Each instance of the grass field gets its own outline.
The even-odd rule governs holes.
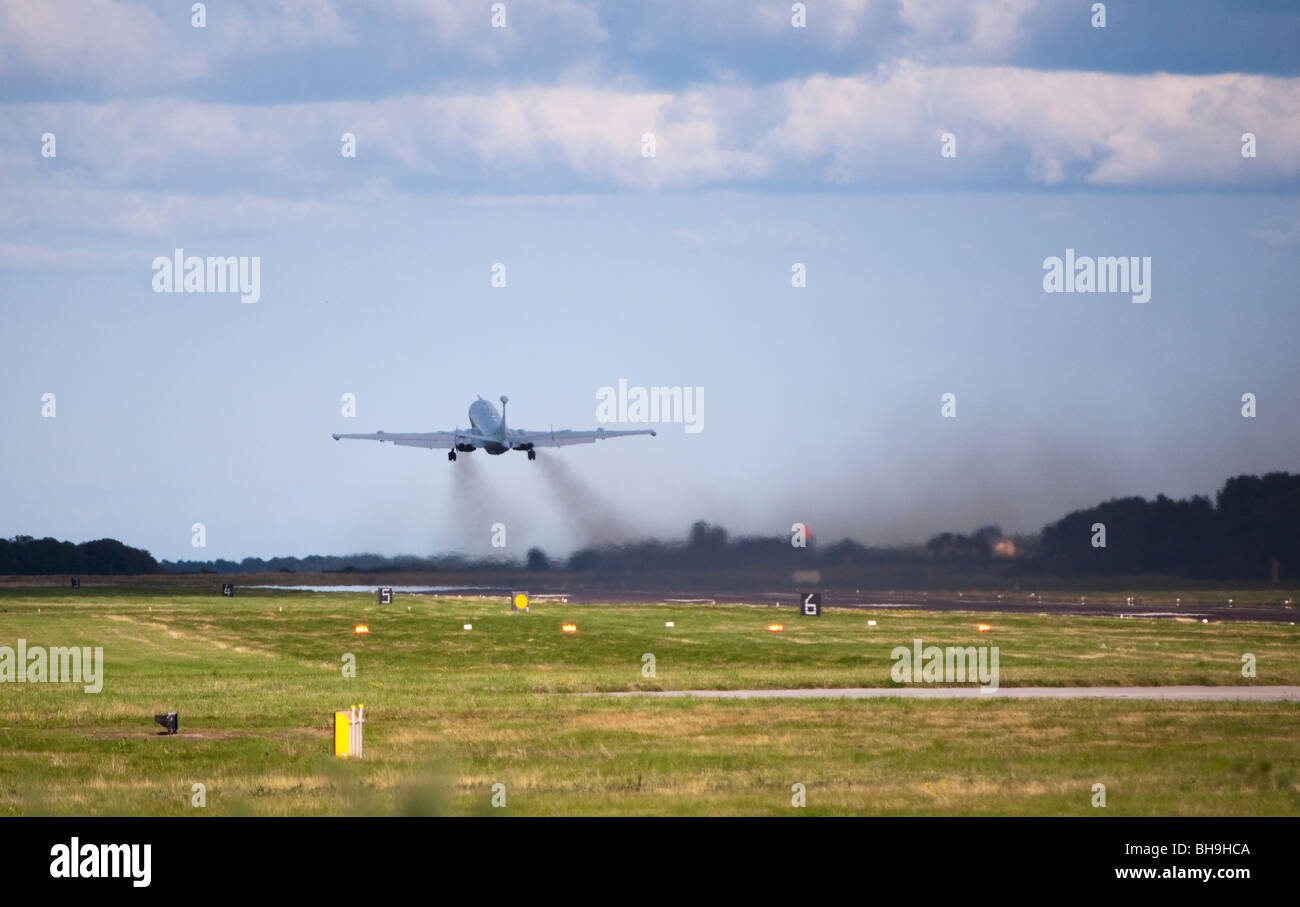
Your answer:
[[[691,814],[1131,814],[1300,815],[1300,704],[1071,701],[718,700],[592,697],[574,694],[612,690],[891,686],[889,650],[898,645],[998,645],[1002,685],[1300,684],[1300,630],[1292,625],[880,611],[875,613],[829,610],[821,619],[799,618],[792,608],[663,604],[594,607],[536,601],[530,614],[509,614],[504,599],[438,599],[407,595],[380,607],[371,595],[242,592],[236,597],[115,589],[0,591],[0,645],[104,647],[104,690],[90,695],[74,684],[0,684],[0,814]],[[359,701],[367,705],[366,760],[345,762],[331,757],[330,713]],[[179,710],[182,735],[161,737],[151,715]],[[1097,781],[1108,787],[1105,810],[1089,805]],[[806,785],[807,807],[791,808],[791,786]],[[1242,654],[1256,655],[1257,677],[1242,677]],[[491,807],[493,784],[505,784],[506,808]],[[195,783],[206,787],[206,807],[190,805]],[[342,676],[347,653],[356,657],[356,678]],[[643,676],[644,654],[655,656],[655,677]],[[366,638],[351,633],[357,620],[371,626]],[[580,628],[571,638],[559,630],[570,619]],[[992,623],[992,633],[975,633],[978,620]],[[785,624],[784,634],[766,632],[773,620]]]

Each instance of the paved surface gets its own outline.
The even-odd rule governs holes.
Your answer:
[[[1138,687],[1006,687],[985,691],[977,687],[946,687],[918,686],[891,688],[789,689],[745,690],[710,690],[594,693],[585,695],[678,697],[693,696],[705,698],[774,699],[842,698],[847,699],[891,698],[928,699],[1101,699],[1179,701],[1300,701],[1300,686],[1276,686],[1160,686]]]
[[[1253,621],[1293,623],[1298,619],[1296,605],[1277,602],[1243,604],[1205,598],[1196,601],[1140,600],[1129,603],[1112,596],[1110,601],[1045,599],[1026,593],[1005,593],[1000,600],[995,593],[982,592],[956,596],[951,593],[891,593],[833,589],[822,590],[823,606],[867,610],[903,610],[1065,615],[1115,618],[1204,620],[1210,623],[1225,621]],[[584,604],[666,602],[731,604],[738,603],[778,606],[794,611],[799,597],[795,590],[738,592],[730,589],[699,589],[631,588],[595,583],[575,591],[538,590],[565,596],[569,602]]]

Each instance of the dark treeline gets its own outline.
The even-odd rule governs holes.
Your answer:
[[[387,556],[369,553],[339,556],[276,557],[268,559],[249,557],[237,562],[225,559],[205,561],[161,561],[160,568],[161,572],[229,574],[254,573],[356,573],[380,571],[401,572],[425,572],[494,569],[513,565],[512,561],[501,559],[477,560],[458,555],[423,557],[412,555]]]
[[[1043,569],[1069,575],[1137,572],[1168,573],[1194,578],[1269,578],[1276,560],[1279,577],[1293,579],[1300,575],[1300,475],[1277,472],[1258,477],[1242,475],[1228,480],[1216,495],[1213,504],[1203,495],[1176,501],[1161,495],[1151,502],[1137,497],[1117,499],[1069,515],[1043,529],[1035,562]],[[1104,525],[1106,547],[1094,547],[1095,524]]]
[[[970,534],[942,533],[920,545],[872,549],[847,538],[829,545],[793,546],[789,536],[731,538],[724,528],[696,521],[685,540],[652,540],[581,548],[566,561],[554,561],[538,548],[531,549],[524,560],[472,559],[457,555],[426,557],[367,554],[157,563],[150,554],[109,539],[79,544],[23,537],[0,542],[0,574],[267,573],[492,571],[507,568],[543,571],[558,568],[604,574],[626,574],[642,571],[769,567],[808,568],[879,565],[926,566],[939,571],[997,569],[998,573],[1082,577],[1132,573],[1162,574],[1201,579],[1268,579],[1273,575],[1290,580],[1300,576],[1300,475],[1281,473],[1230,478],[1211,501],[1203,495],[1176,501],[1161,495],[1151,501],[1136,497],[1117,499],[1071,513],[1035,534],[1007,536],[996,526],[984,526]]]
[[[1227,481],[1212,503],[1203,495],[1176,501],[1161,495],[1151,502],[1139,497],[1116,499],[1070,514],[1034,535],[1005,536],[998,526],[985,526],[970,534],[942,533],[920,545],[883,549],[866,547],[848,538],[820,549],[804,550],[793,547],[788,537],[728,539],[724,529],[697,522],[685,543],[649,541],[579,550],[569,560],[570,569],[616,572],[653,568],[872,565],[926,565],[967,571],[997,565],[1001,573],[1074,577],[1135,573],[1161,574],[1203,579],[1269,579],[1276,565],[1278,579],[1300,578],[1300,475],[1272,472],[1262,477],[1240,476]]]
[[[103,539],[76,544],[51,538],[36,539],[29,536],[17,536],[8,540],[0,539],[0,575],[45,575],[52,574],[133,575],[158,572],[160,566],[149,552],[127,546],[117,540]]]

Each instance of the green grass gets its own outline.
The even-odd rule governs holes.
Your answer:
[[[1300,684],[1300,631],[1289,625],[948,613],[828,611],[821,619],[800,618],[788,607],[672,605],[582,606],[541,601],[530,614],[510,614],[504,601],[404,596],[381,608],[370,595],[245,592],[234,598],[110,589],[0,592],[0,644],[104,646],[104,691],[89,696],[73,685],[0,683],[0,814],[825,814],[1300,814],[1300,706],[1293,703],[1176,703],[1089,701],[718,700],[590,697],[574,693],[617,690],[888,686],[895,645],[998,645],[1002,685]],[[366,760],[346,763],[331,757],[330,714],[357,701],[367,704]],[[159,737],[151,715],[178,709],[184,737]],[[807,809],[791,809],[791,784],[807,786]],[[1091,808],[1091,786],[1107,784],[1107,809]],[[489,807],[494,783],[506,785],[507,809]],[[1241,677],[1242,653],[1257,656],[1257,678]],[[207,807],[189,806],[194,782],[207,786]],[[343,654],[356,656],[356,678],[341,675]],[[644,653],[655,654],[656,677],[642,676]],[[576,637],[559,633],[566,619],[579,625]],[[353,636],[356,621],[369,623],[369,637]],[[989,635],[974,632],[981,619],[994,626]],[[781,635],[764,629],[775,620],[787,627]]]

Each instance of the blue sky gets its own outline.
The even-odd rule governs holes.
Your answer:
[[[818,536],[887,544],[992,522],[1021,531],[1110,496],[1209,493],[1231,474],[1297,468],[1296,286],[1300,285],[1300,84],[1295,75],[1298,14],[1279,4],[1109,4],[1106,29],[1091,28],[1085,3],[810,2],[807,30],[789,27],[789,4],[507,4],[507,28],[491,29],[489,3],[395,2],[378,12],[355,3],[209,4],[205,30],[168,3],[7,4],[0,14],[0,363],[0,533],[119,538],[167,558],[486,550],[492,522],[507,524],[509,554],[537,544],[553,552],[619,534],[679,535],[698,517],[747,533],[778,534],[805,520]],[[329,439],[330,431],[422,431],[462,426],[473,395],[509,394],[512,425],[594,428],[596,391],[618,382],[704,388],[704,427],[555,452],[580,486],[521,456],[464,456]],[[261,301],[247,306],[230,294],[154,294],[151,261],[180,247],[189,254],[261,258]],[[1151,257],[1152,301],[1136,306],[1123,294],[1044,294],[1042,261],[1065,253]],[[957,419],[940,418],[941,394],[957,395]],[[507,264],[507,287],[489,286],[493,262]],[[357,419],[341,417],[341,394],[357,395]],[[357,135],[357,157],[340,156],[341,133]],[[1241,418],[1244,392],[1257,395],[1258,417]],[[191,547],[192,523],[206,524],[207,548]],[[792,263],[807,265],[807,287],[791,287]],[[940,156],[942,133],[956,135],[957,157]],[[1257,157],[1240,155],[1245,131],[1257,135]],[[41,417],[45,393],[57,395],[57,417]],[[56,135],[57,156],[41,156],[43,133]],[[641,156],[643,133],[656,135],[656,157]]]

